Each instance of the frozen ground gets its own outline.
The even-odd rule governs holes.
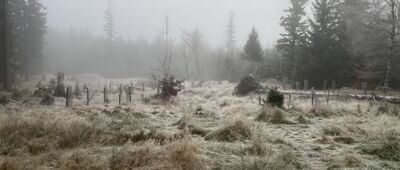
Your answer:
[[[238,97],[233,95],[234,84],[223,82],[187,83],[185,90],[169,102],[163,102],[151,98],[157,91],[151,88],[151,82],[144,79],[134,79],[112,80],[113,92],[110,96],[111,104],[104,105],[102,91],[105,84],[108,88],[111,81],[91,76],[80,76],[79,78],[86,83],[95,95],[89,106],[86,106],[86,97],[74,98],[72,107],[65,108],[65,99],[57,98],[54,106],[39,106],[40,99],[24,95],[16,102],[0,106],[0,169],[147,169],[266,169],[400,169],[400,135],[399,112],[397,106],[378,103],[371,103],[364,101],[348,100],[333,98],[329,105],[322,102],[313,107],[308,96],[292,96],[291,101],[287,100],[284,110],[259,105],[257,96]],[[117,87],[121,84],[130,84],[131,82],[136,86],[132,102],[128,102],[124,95],[122,105],[118,106],[118,92]],[[260,114],[266,114],[266,119],[260,119]],[[25,91],[26,95],[31,94],[33,89]],[[269,121],[276,118],[281,121]],[[146,86],[143,92],[142,85]]]

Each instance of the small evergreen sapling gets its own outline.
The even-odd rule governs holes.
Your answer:
[[[268,92],[268,94],[267,99],[264,99],[263,101],[264,103],[272,106],[275,107],[283,108],[284,102],[284,95],[277,90],[273,89]]]

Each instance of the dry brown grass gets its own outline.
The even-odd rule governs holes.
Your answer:
[[[243,120],[238,120],[236,121],[228,124],[221,128],[211,132],[206,136],[205,137],[206,140],[212,140],[229,142],[233,142],[239,140],[244,140],[249,139],[252,135],[251,127],[250,127],[249,123]]]
[[[8,115],[3,119],[1,120],[0,125],[0,154],[7,155],[13,153],[15,150],[27,145],[29,146],[29,142],[32,140],[45,137],[47,134],[52,133],[54,125],[50,122],[45,122],[45,120],[38,117],[33,118],[35,119],[25,120],[20,117],[20,115]]]
[[[127,148],[115,149],[114,148],[109,159],[109,168],[112,170],[126,169],[149,170],[167,169],[168,170],[201,170],[205,167],[203,158],[200,156],[201,152],[199,146],[196,144],[189,138],[186,138],[179,141],[174,142],[168,145],[161,147],[148,142],[139,148],[131,151]]]
[[[69,124],[67,124],[61,131],[60,130],[58,135],[59,139],[58,144],[60,148],[72,148],[83,145],[89,144],[93,139],[98,138],[95,136],[97,133],[96,129],[92,125],[84,123],[85,122],[73,122]]]
[[[287,148],[283,148],[278,152],[280,153],[273,153],[267,154],[263,156],[246,156],[242,157],[242,159],[241,163],[238,168],[238,169],[247,170],[270,170],[268,169],[275,170],[291,170],[304,169],[307,167],[298,159],[298,155],[297,155],[291,150]]]
[[[18,162],[14,159],[10,158],[6,158],[2,160],[0,158],[0,170],[18,170],[21,168],[18,166]]]
[[[344,134],[344,131],[340,128],[337,126],[333,125],[330,125],[322,127],[322,131],[323,135],[332,136],[340,136]]]
[[[262,126],[258,126],[256,130],[256,131],[252,137],[251,143],[252,145],[248,148],[248,152],[253,155],[256,155],[263,156],[267,154],[272,152],[273,151],[269,148],[268,148],[264,139],[265,137],[265,133],[261,127]]]
[[[261,111],[259,115],[257,116],[255,120],[257,121],[264,122],[268,122],[276,124],[295,124],[292,122],[287,120],[287,118],[286,113],[282,110],[278,108],[264,107]]]
[[[188,138],[183,139],[183,140],[173,143],[169,146],[167,148],[166,158],[169,160],[170,166],[172,165],[171,169],[182,170],[197,170],[204,169],[205,167],[202,158],[199,156],[200,152],[200,147],[195,144]],[[168,167],[165,169],[169,169]]]
[[[330,158],[326,160],[328,167],[327,169],[330,170],[338,169],[355,168],[361,168],[363,165],[363,160],[360,155],[352,153],[346,153],[337,157],[331,158]]]
[[[382,130],[380,135],[379,133],[379,138],[373,139],[371,139],[367,141],[364,142],[366,142],[361,148],[365,153],[378,156],[380,158],[385,160],[396,161],[400,161],[400,130],[398,129],[389,129],[387,130]]]
[[[98,160],[94,157],[93,156],[81,151],[75,151],[69,156],[64,159],[66,160],[62,160],[62,163],[60,168],[64,170],[78,170],[76,169],[85,170],[101,170],[106,169],[102,163],[101,165],[102,162]]]

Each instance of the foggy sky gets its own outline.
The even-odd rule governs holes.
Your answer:
[[[211,43],[212,46],[222,46],[224,42],[224,37],[229,16],[229,11],[235,12],[235,18],[237,33],[238,46],[240,47],[244,44],[253,25],[254,25],[259,32],[262,44],[270,46],[274,44],[282,31],[280,24],[280,19],[284,14],[283,10],[287,8],[288,4],[288,0],[113,0],[113,12],[115,20],[115,29],[118,37],[134,39],[141,38],[152,40],[162,32],[163,24],[167,14],[170,20],[172,34],[176,40],[180,40],[179,34],[183,31],[190,31],[197,27],[202,32],[205,41]],[[107,2],[106,0],[43,0],[48,12],[48,26],[61,30],[67,31],[71,29],[82,31],[89,31],[96,35],[103,35],[104,16],[104,12]]]

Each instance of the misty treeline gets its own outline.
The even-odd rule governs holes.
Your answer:
[[[282,18],[281,24],[285,31],[278,43],[277,47],[283,56],[284,60],[283,65],[282,75],[288,77],[293,81],[298,81],[309,80],[311,85],[315,87],[323,87],[324,82],[330,82],[335,80],[339,86],[345,86],[349,87],[360,88],[362,82],[368,82],[370,88],[380,87],[386,89],[390,87],[400,88],[399,63],[400,65],[399,55],[400,49],[398,29],[399,31],[400,1],[396,0],[316,0],[312,1],[312,15],[306,14],[305,9],[307,5],[307,0],[291,0],[291,6],[286,11],[287,15]]]
[[[46,31],[46,11],[40,0],[2,0],[0,3],[0,68],[0,83],[4,89],[10,89],[18,75],[21,78],[25,79],[42,72],[43,63],[42,56],[42,50],[44,43],[44,35]]]
[[[46,16],[45,9],[39,0],[9,0],[8,5],[2,0],[1,12],[8,15],[1,15],[1,39],[2,65],[1,84],[5,87],[10,86],[16,77],[28,78],[35,74],[47,72],[53,73],[64,72],[71,74],[92,73],[99,74],[108,78],[141,77],[150,77],[158,71],[165,70],[165,63],[168,62],[168,72],[182,80],[228,80],[234,82],[249,74],[259,79],[276,78],[292,84],[309,80],[309,87],[321,88],[332,81],[336,82],[336,87],[347,87],[360,88],[362,82],[368,82],[368,87],[400,88],[399,64],[400,44],[398,43],[399,33],[400,0],[290,0],[286,15],[281,17],[281,25],[284,31],[274,47],[265,49],[260,42],[256,28],[250,30],[247,42],[237,42],[236,27],[240,23],[236,22],[234,12],[229,13],[229,20],[219,26],[226,28],[226,34],[220,36],[226,43],[216,47],[210,46],[200,29],[188,30],[177,30],[166,18],[166,23],[160,23],[160,28],[164,27],[154,39],[145,39],[141,38],[133,40],[116,36],[115,22],[110,3],[104,12],[104,37],[82,31],[62,31],[50,28],[47,32],[45,44],[43,40],[46,29]],[[179,32],[178,36],[171,36],[170,31]],[[312,11],[308,14],[305,9],[311,6]],[[262,32],[269,30],[258,30]]]

